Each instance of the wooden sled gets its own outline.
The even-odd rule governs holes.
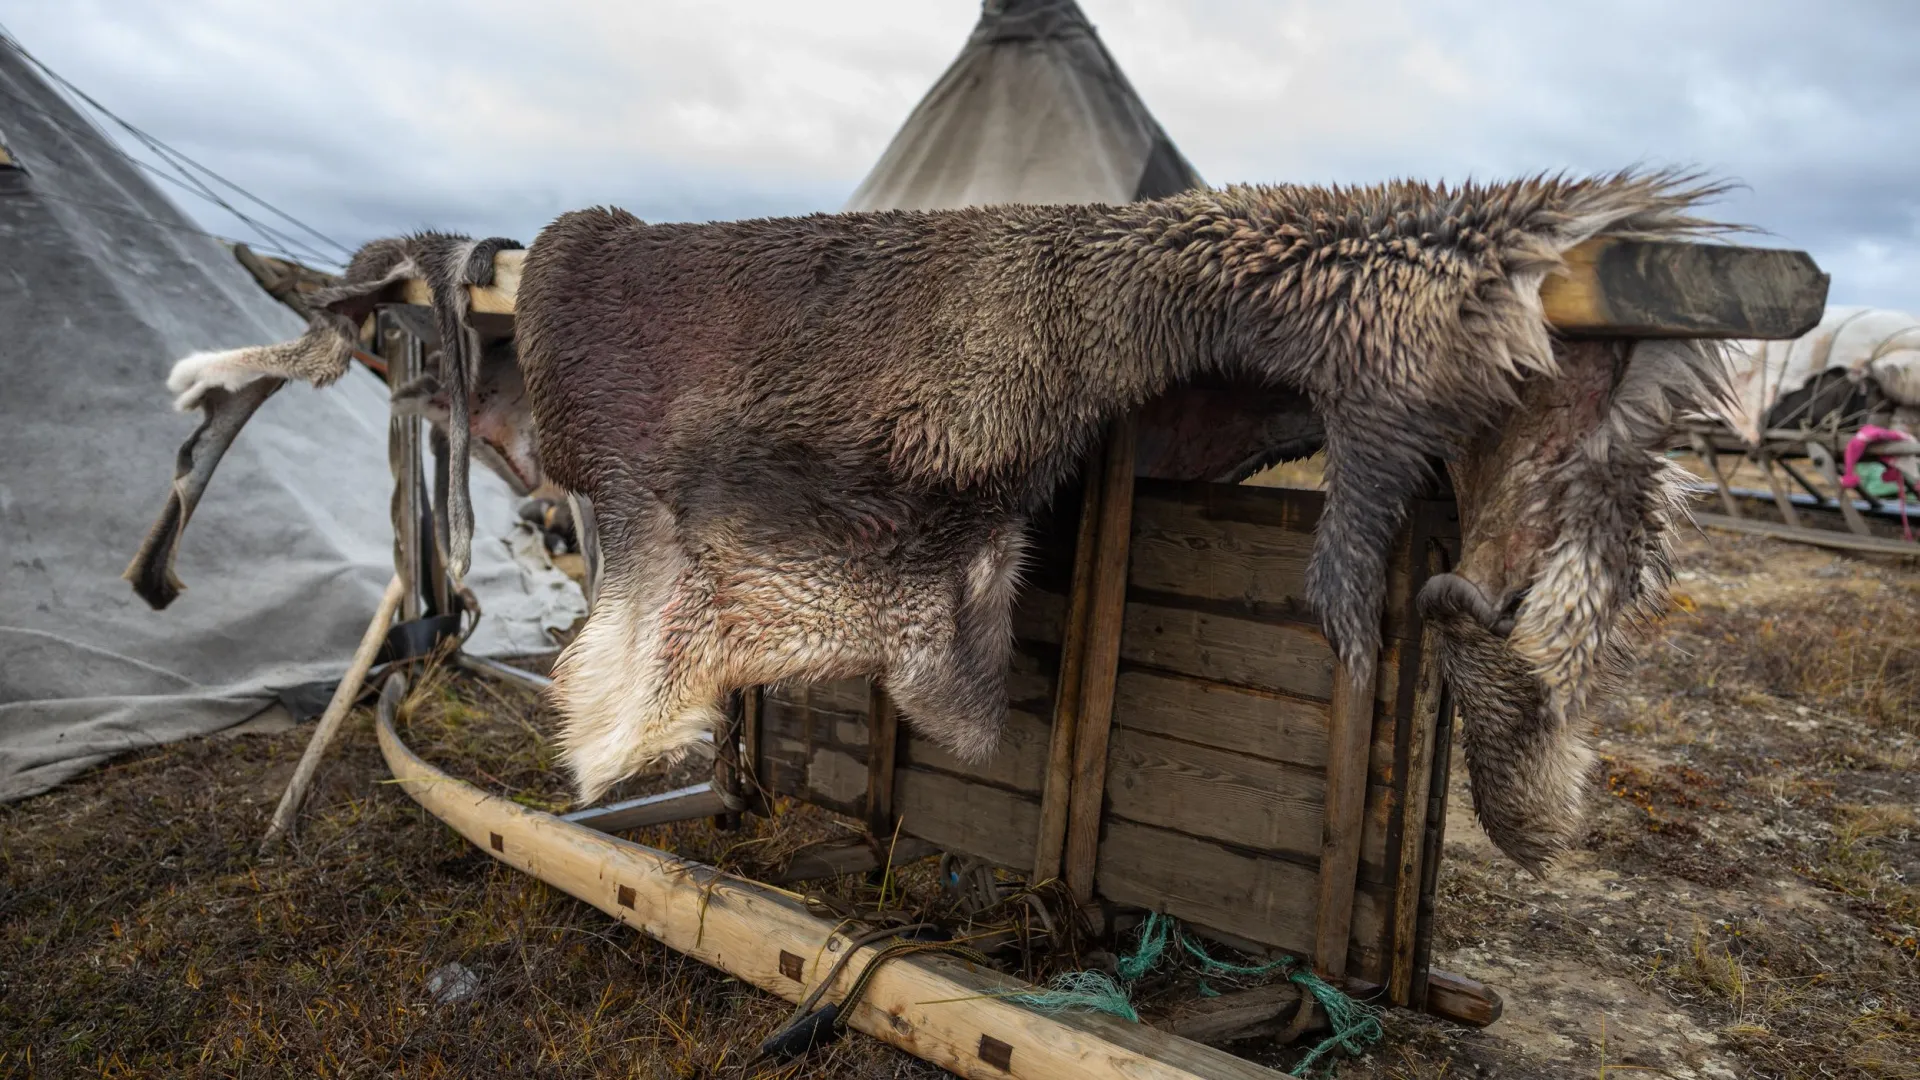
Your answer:
[[[808,912],[797,894],[741,878],[490,795],[426,763],[402,742],[393,724],[407,684],[397,673],[388,679],[380,699],[376,729],[382,753],[396,780],[411,797],[488,854],[593,906],[667,946],[791,1002],[805,997],[847,942],[833,924]],[[1093,1013],[1040,1014],[1004,1000],[1004,995],[1038,989],[985,968],[942,956],[907,956],[880,966],[848,1019],[847,1025],[964,1077],[1046,1080],[1110,1076],[1158,1080],[1273,1080],[1278,1074],[1213,1048],[1148,1027]],[[879,949],[867,945],[840,971],[842,987]]]
[[[1449,492],[1439,488],[1412,510],[1391,566],[1375,692],[1355,696],[1304,602],[1304,570],[1321,501],[1319,493],[1135,477],[1133,428],[1119,423],[1078,491],[1062,498],[1035,537],[1037,560],[1017,616],[1017,647],[1004,745],[985,766],[965,767],[917,736],[864,680],[745,695],[733,727],[716,738],[713,783],[556,818],[483,793],[419,761],[392,731],[398,682],[382,697],[380,739],[389,764],[410,795],[485,850],[685,953],[790,1001],[807,994],[833,931],[788,893],[607,835],[607,831],[763,809],[769,796],[789,796],[864,820],[871,838],[894,836],[1035,882],[1057,877],[1096,924],[1124,911],[1168,913],[1215,940],[1253,954],[1297,956],[1346,992],[1483,1026],[1499,1018],[1501,1001],[1488,987],[1429,968],[1447,789],[1452,713],[1412,597],[1457,556],[1458,525]],[[1020,985],[952,958],[906,957],[881,968],[850,1025],[965,1077],[1274,1077],[1274,1072],[1157,1029],[1091,1014],[1043,1015],[994,996]],[[1612,241],[1575,250],[1569,273],[1542,292],[1557,332],[1588,337],[1792,337],[1818,320],[1827,282],[1804,254],[1706,245]],[[408,577],[408,619],[452,606],[433,542],[445,482],[429,493],[417,421],[395,420],[397,568]],[[378,347],[395,373],[417,372],[432,321],[399,304],[379,315]],[[497,260],[495,285],[472,296],[483,333],[509,333],[521,252]],[[845,873],[874,865],[873,846],[822,853],[807,873]]]

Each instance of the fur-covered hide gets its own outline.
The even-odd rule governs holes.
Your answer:
[[[518,343],[547,474],[591,503],[606,564],[591,617],[556,669],[566,763],[588,800],[628,773],[679,753],[717,722],[724,693],[753,683],[877,676],[911,722],[967,760],[990,753],[1003,715],[1011,613],[1027,517],[1053,493],[1110,419],[1195,379],[1243,380],[1306,397],[1324,433],[1329,494],[1308,573],[1308,595],[1352,678],[1372,683],[1389,546],[1433,460],[1455,462],[1469,524],[1462,567],[1430,589],[1429,609],[1444,622],[1483,821],[1510,855],[1535,867],[1566,843],[1585,777],[1580,711],[1618,643],[1617,627],[1657,605],[1677,490],[1653,451],[1675,400],[1714,394],[1718,368],[1705,348],[1651,345],[1601,362],[1576,349],[1578,379],[1564,383],[1538,293],[1569,247],[1598,235],[1671,237],[1709,229],[1690,209],[1718,188],[1664,173],[1442,187],[1403,182],[1365,188],[1237,187],[1124,206],[1012,206],[940,212],[880,212],[700,225],[649,225],[615,209],[570,212],[547,227],[528,253],[518,297]],[[1562,439],[1550,455],[1507,437],[1524,396],[1552,399],[1578,384],[1586,412],[1529,430]],[[1537,498],[1501,501],[1504,470],[1525,465]],[[1476,499],[1506,509],[1472,520]],[[1491,557],[1504,574],[1475,573]]]

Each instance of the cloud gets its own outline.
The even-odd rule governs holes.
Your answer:
[[[566,208],[612,202],[653,220],[691,220],[836,209],[962,44],[979,10],[974,0],[700,3],[605,0],[280,4],[227,0],[0,0],[0,19],[43,59],[124,116],[348,243],[428,225],[527,238]],[[1514,0],[1081,0],[1109,48],[1176,142],[1210,181],[1358,182],[1400,175],[1455,179],[1649,164],[1693,164],[1746,183],[1719,211],[1772,232],[1769,242],[1808,248],[1834,276],[1833,301],[1920,308],[1920,69],[1907,55],[1920,34],[1920,6],[1897,0],[1837,1],[1818,13],[1799,0],[1576,0],[1550,5]],[[244,227],[215,209],[188,205],[213,230],[242,236]]]

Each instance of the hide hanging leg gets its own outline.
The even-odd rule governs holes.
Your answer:
[[[198,399],[205,418],[178,450],[174,478],[163,509],[122,576],[131,583],[137,595],[157,611],[166,608],[185,588],[173,570],[178,548],[188,522],[223,456],[256,410],[286,382],[279,378],[259,378],[235,390],[209,389]]]
[[[469,322],[470,288],[492,285],[494,257],[499,251],[523,247],[518,242],[502,238],[469,241],[443,236],[422,236],[421,245],[439,249],[422,253],[421,262],[427,266],[436,322],[441,344],[441,381],[448,398],[449,479],[447,505],[447,571],[457,586],[463,584],[470,565],[474,524],[470,488],[471,429],[472,425],[471,397],[482,354],[481,340]]]
[[[1475,619],[1456,615],[1439,620],[1441,667],[1455,697],[1476,817],[1494,845],[1535,876],[1570,846],[1579,830],[1593,753],[1587,739],[1567,715],[1555,707],[1529,665]]]
[[[1430,478],[1429,460],[1437,450],[1405,433],[1419,429],[1405,419],[1383,414],[1376,419],[1357,409],[1358,415],[1327,414],[1327,499],[1315,533],[1314,547],[1306,575],[1306,594],[1338,656],[1358,683],[1371,683],[1379,647],[1387,562],[1411,501]]]

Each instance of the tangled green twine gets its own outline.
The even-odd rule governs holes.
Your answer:
[[[1141,1020],[1131,1004],[1128,992],[1104,972],[1096,970],[1065,972],[1050,981],[1043,991],[1013,994],[1010,998],[1043,1013],[1054,1013],[1070,1009],[1098,1011],[1137,1023]]]
[[[1257,976],[1279,971],[1313,997],[1327,1017],[1332,1031],[1298,1063],[1289,1074],[1301,1078],[1336,1047],[1358,1057],[1385,1036],[1376,1010],[1350,997],[1307,970],[1293,970],[1295,961],[1289,956],[1254,965],[1238,965],[1215,959],[1170,917],[1154,912],[1143,922],[1135,949],[1116,962],[1120,983],[1100,971],[1067,972],[1053,979],[1043,991],[1017,993],[1009,997],[1045,1014],[1071,1009],[1088,1009],[1139,1022],[1126,987],[1158,967],[1165,958],[1170,944],[1176,941],[1206,975]],[[1219,996],[1202,981],[1202,996]]]

